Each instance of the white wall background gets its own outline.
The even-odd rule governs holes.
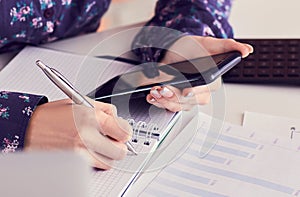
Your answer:
[[[300,0],[233,0],[233,4],[230,19],[232,25],[233,25],[236,37],[243,38],[300,38]]]
[[[300,0],[233,0],[232,13],[231,11],[230,21],[234,28],[235,36],[239,38],[285,38],[287,37],[300,38]],[[156,0],[114,0],[111,5],[108,12],[105,16],[105,28],[110,28],[122,25],[126,25],[143,21],[147,21],[152,16]]]
[[[147,21],[153,15],[155,6],[156,0],[113,0],[111,4],[107,13],[105,14],[104,18],[104,22],[105,28],[110,28],[117,27],[123,25],[127,25],[144,21]]]

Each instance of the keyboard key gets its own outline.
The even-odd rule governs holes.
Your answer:
[[[244,65],[245,68],[255,68],[256,64],[254,61],[246,61]]]
[[[286,70],[282,69],[273,69],[273,77],[284,77],[284,71]]]
[[[258,68],[267,69],[265,68],[270,68],[270,63],[268,62],[262,62],[264,61],[257,63],[258,64]]]
[[[258,69],[257,71],[258,73],[256,74],[260,77],[269,77],[270,76],[269,72],[270,73],[268,69]]]
[[[273,62],[274,69],[275,68],[284,68],[286,63],[287,62],[281,61],[276,61],[278,62]]]
[[[243,75],[246,77],[253,77],[257,74],[256,73],[255,69],[244,69],[243,71]]]
[[[285,53],[286,49],[285,47],[274,47],[273,50],[275,53]]]
[[[300,69],[296,69],[292,68],[293,69],[288,69],[287,73],[289,77],[300,77]]]
[[[278,61],[284,61],[284,60],[286,57],[282,54],[275,54],[273,55],[273,59],[274,59]]]
[[[300,57],[296,54],[287,54],[287,59],[290,60],[298,60],[299,58]]]

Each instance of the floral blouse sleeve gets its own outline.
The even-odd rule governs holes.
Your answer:
[[[0,91],[0,140],[1,144],[0,151],[3,153],[16,152],[14,151],[22,150],[24,146],[25,135],[28,124],[31,116],[37,105],[47,102],[47,97],[42,96],[20,93],[4,91]]]
[[[94,31],[98,28],[101,18],[108,8],[111,0],[35,0],[31,1],[27,0],[0,0],[0,20],[1,18],[0,27],[0,53],[13,50],[18,50],[29,44],[32,45],[38,45],[44,43],[51,42],[56,40]]]
[[[231,0],[159,0],[156,5],[155,14],[153,18],[146,24],[147,28],[144,28],[135,38],[133,45],[134,52],[144,62],[157,62],[163,56],[161,48],[167,49],[174,41],[183,36],[188,35],[211,36],[221,38],[233,38],[233,33],[232,28],[228,22],[228,18],[231,7]],[[151,28],[153,26],[165,27],[178,31],[163,30],[159,30],[155,27]],[[159,48],[153,46],[155,45],[160,46]]]

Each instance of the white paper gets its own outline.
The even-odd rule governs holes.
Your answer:
[[[0,77],[0,90],[15,91],[46,95],[51,100],[66,98],[66,95],[52,83],[39,67],[35,64],[36,60],[40,60],[49,66],[54,68],[64,75],[82,94],[87,94],[103,83],[110,79],[131,69],[133,66],[128,64],[113,62],[110,60],[103,59],[78,55],[41,48],[31,47],[27,47],[19,53],[1,72]]]
[[[300,141],[300,119],[286,117],[276,116],[272,115],[246,111],[244,114],[243,125],[246,128],[250,130],[258,130],[263,131],[263,134],[267,135],[271,135],[275,138],[277,136],[282,139],[282,138],[287,139],[291,141]]]
[[[199,150],[202,149],[203,143],[210,125],[210,117],[200,113],[198,119],[204,123],[199,127],[194,127],[199,131],[191,144],[182,156],[162,170],[154,180],[140,193],[135,195],[144,196],[192,196],[221,197],[225,196],[236,197],[270,196],[275,197],[300,196],[300,181],[299,183],[300,171],[298,170],[300,163],[300,155],[297,147],[289,145],[287,138],[281,138],[275,143],[272,137],[264,135],[259,135],[264,132],[260,130],[248,130],[240,126],[233,125],[225,122],[220,135],[218,141],[208,155],[201,157]],[[300,140],[297,145],[300,145]]]

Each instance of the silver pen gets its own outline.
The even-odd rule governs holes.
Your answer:
[[[38,60],[36,62],[37,67],[38,66],[39,66],[49,79],[59,88],[71,99],[75,102],[74,103],[88,107],[94,108],[94,106],[70,83],[63,75],[53,68],[50,67],[44,64],[42,61]],[[128,141],[129,142],[126,142],[127,149],[136,155],[137,155],[137,153],[134,148],[132,144]]]

